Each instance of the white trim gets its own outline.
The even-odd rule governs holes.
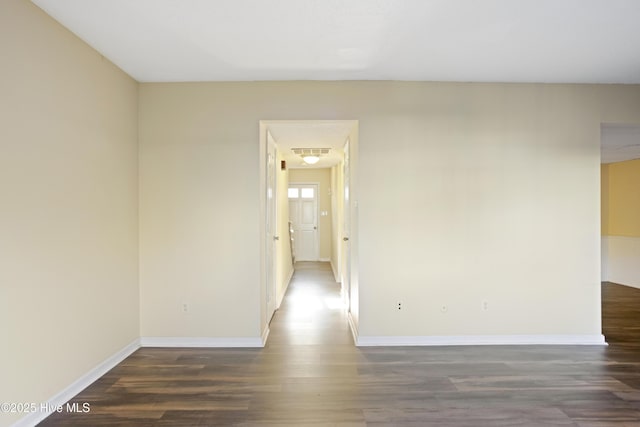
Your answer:
[[[478,345],[607,345],[603,335],[483,335],[461,336],[357,336],[357,332],[350,321],[355,341],[357,346],[455,346]]]
[[[213,347],[225,348],[236,347],[264,347],[262,335],[261,337],[141,337],[140,342],[142,347]]]
[[[53,413],[55,408],[63,405],[120,363],[138,349],[140,348],[140,340],[137,339],[132,342],[111,356],[83,375],[64,389],[52,397],[47,401],[45,406],[52,409],[48,411],[37,412],[33,412],[14,423],[12,427],[24,427],[33,426],[37,424]]]
[[[266,328],[277,309],[277,292],[278,250],[276,242],[279,224],[278,219],[278,173],[279,169],[277,164],[278,150],[276,141],[267,127],[266,134],[265,171],[265,186],[264,190],[265,206],[264,226],[265,232],[264,260],[265,282],[266,286],[265,293],[265,306],[266,318],[264,324]],[[273,163],[270,168],[269,160],[273,152]],[[270,190],[273,192],[272,197],[268,197]],[[272,178],[270,181],[270,174]]]
[[[261,347],[264,347],[266,344],[268,337],[270,333],[270,329],[268,325],[267,325],[264,330],[261,337],[262,344]]]
[[[357,347],[362,345],[358,343],[360,338],[359,339],[358,329],[351,312],[348,312],[348,321],[352,336]]]
[[[331,262],[330,258],[319,258],[318,261],[321,262]]]

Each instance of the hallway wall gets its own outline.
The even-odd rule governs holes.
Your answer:
[[[240,83],[140,84],[141,204],[141,264],[142,334],[166,336],[259,336],[259,181],[258,124],[260,119],[359,119],[359,195],[356,201],[359,220],[359,336],[373,337],[494,336],[527,336],[600,342],[599,134],[601,122],[640,122],[640,86],[604,85],[482,84],[395,82],[258,82]],[[178,306],[183,297],[196,301],[191,318],[185,318]],[[397,311],[397,302],[406,304],[401,312]]]
[[[331,193],[332,215],[332,240],[331,263],[336,282],[341,282],[343,249],[344,244],[343,240],[344,234],[343,230],[344,226],[344,216],[343,212],[344,206],[344,183],[343,174],[344,163],[342,160],[341,163],[331,168]]]

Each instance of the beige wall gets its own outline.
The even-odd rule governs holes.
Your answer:
[[[289,174],[289,183],[319,183],[318,196],[319,223],[318,226],[319,252],[319,259],[326,261],[331,259],[332,244],[331,239],[332,222],[331,211],[332,211],[330,189],[331,191],[331,170],[328,168],[315,168],[311,169],[290,169]],[[320,216],[321,211],[327,211],[327,216]]]
[[[259,334],[259,229],[258,122],[262,119],[359,119],[358,199],[359,239],[354,242],[359,253],[359,329],[364,336],[505,334],[600,335],[599,258],[599,135],[601,122],[632,122],[640,120],[640,87],[614,86],[368,82],[268,82],[254,83],[141,84],[141,272],[143,333],[170,334],[253,335]],[[196,323],[182,323],[174,305],[185,293],[201,302]],[[398,301],[405,303],[402,313],[395,308]],[[489,310],[482,310],[482,302],[487,300]]]
[[[21,0],[3,0],[0,4],[0,51],[2,55],[0,94],[0,326],[2,333],[2,349],[0,353],[0,402],[45,402],[102,362],[136,340],[139,335],[139,299],[137,261],[137,83],[50,18],[30,2]],[[14,422],[19,417],[0,413],[0,425],[5,426]]]
[[[600,334],[599,277],[599,121],[590,108],[597,106],[597,91],[588,87],[554,85],[408,84],[399,86],[393,97],[406,108],[385,104],[383,119],[375,122],[360,120],[360,261],[361,304],[360,331],[364,336],[391,335],[427,336],[478,335],[584,335]],[[401,313],[395,308],[396,302],[404,303]],[[489,310],[482,310],[485,300]]]
[[[260,224],[265,222],[260,213],[258,120],[262,118],[256,115],[246,123],[243,112],[247,101],[237,97],[236,84],[231,84],[223,91],[200,90],[207,85],[193,84],[140,84],[140,251],[141,337],[260,337],[262,313],[260,259]],[[183,302],[190,305],[188,314],[182,311]]]

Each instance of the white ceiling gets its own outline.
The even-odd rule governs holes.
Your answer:
[[[620,83],[640,83],[640,0],[263,0],[32,0],[40,7],[140,82],[197,81],[309,80],[415,80],[438,81]]]
[[[331,167],[339,163],[343,157],[343,147],[350,133],[357,125],[357,121],[347,120],[294,120],[290,121],[265,121],[266,127],[273,137],[289,168],[324,168]],[[320,161],[312,166],[305,164],[300,157],[292,152],[291,148],[330,148],[331,150],[328,155],[321,156]]]

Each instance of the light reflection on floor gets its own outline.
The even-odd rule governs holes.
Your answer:
[[[288,301],[290,305],[289,310],[293,312],[300,312],[318,311],[326,309],[333,310],[343,310],[347,307],[341,297],[322,297],[311,295],[299,294],[301,295],[291,295]]]
[[[353,346],[353,341],[348,324],[347,307],[341,293],[341,285],[337,283],[329,264],[320,262],[298,262],[295,272],[282,304],[275,314],[270,326],[270,336],[269,341],[275,344],[279,342],[288,345],[287,356],[282,357],[285,363],[291,357],[295,357],[300,353],[309,351],[298,346],[336,345],[338,342]]]

